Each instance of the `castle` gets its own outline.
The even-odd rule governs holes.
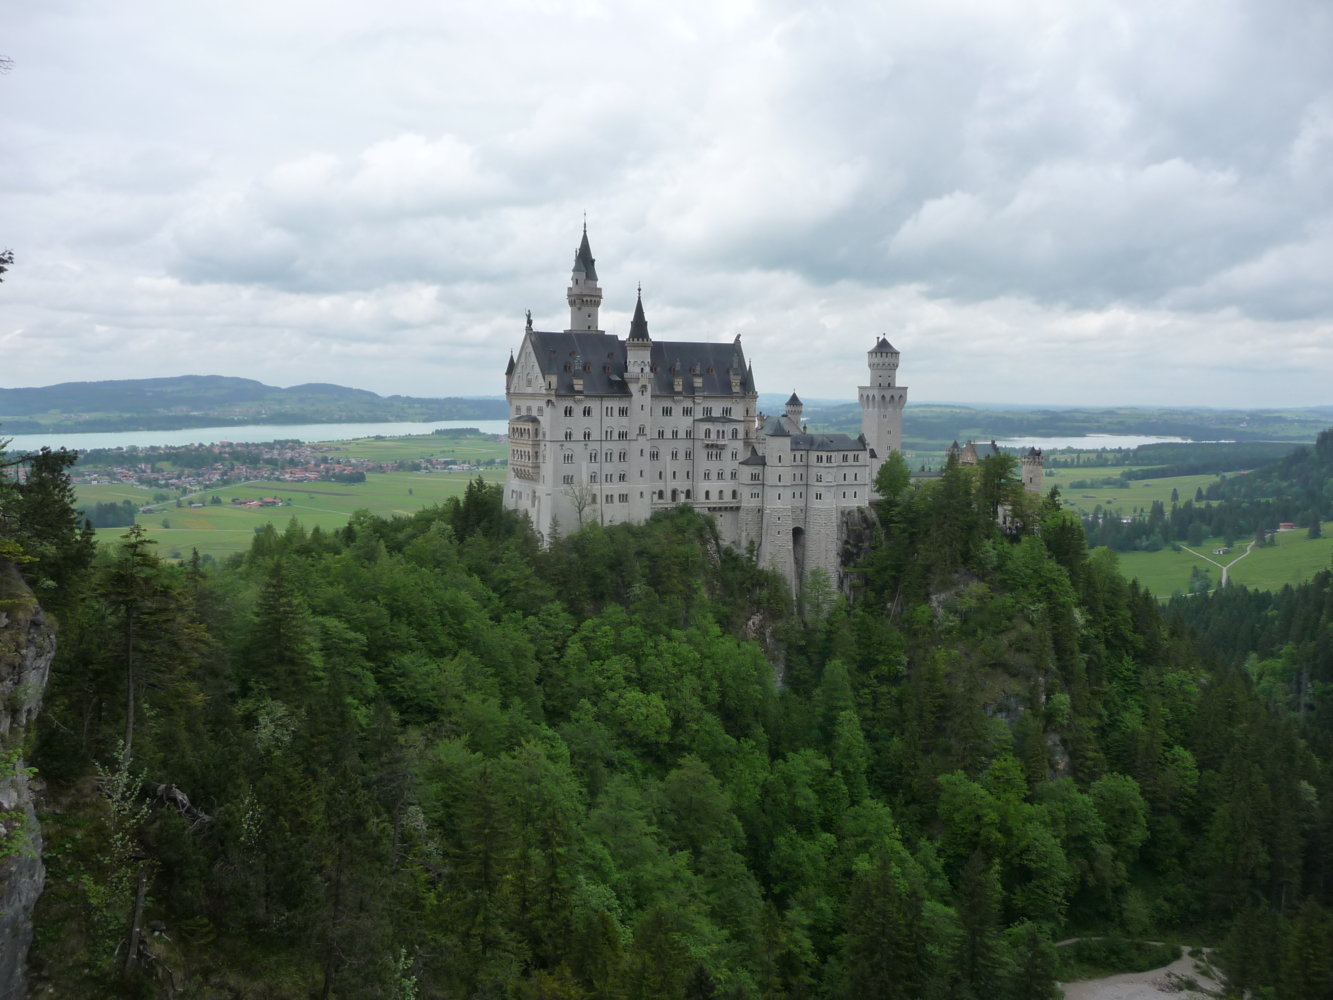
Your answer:
[[[721,540],[744,551],[753,547],[760,564],[776,569],[798,588],[812,569],[822,569],[836,586],[839,582],[839,555],[846,522],[869,505],[874,478],[887,454],[900,448],[907,388],[896,384],[899,354],[883,336],[868,352],[869,383],[859,388],[862,434],[808,434],[802,423],[803,404],[794,392],[779,416],[759,414],[754,377],[738,336],[730,343],[653,340],[640,292],[626,338],[599,329],[602,295],[585,225],[567,289],[570,327],[561,333],[534,330],[530,311],[521,344],[506,366],[510,451],[504,503],[526,514],[543,540],[593,521],[603,524],[646,521],[653,512],[686,503],[715,520]]]

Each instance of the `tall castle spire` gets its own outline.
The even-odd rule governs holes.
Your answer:
[[[580,245],[576,250],[567,297],[571,312],[569,332],[599,331],[598,313],[602,297],[595,266],[595,259],[592,254],[585,221]]]

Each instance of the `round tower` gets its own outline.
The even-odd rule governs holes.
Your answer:
[[[595,260],[592,256],[585,223],[580,245],[576,251],[567,298],[570,308],[570,326],[567,332],[600,331],[598,314],[602,296],[595,268]]]
[[[884,460],[891,451],[901,450],[902,430],[902,413],[906,400],[907,388],[895,384],[901,354],[882,336],[868,354],[869,384],[859,388],[859,398],[862,411],[862,433],[869,449],[869,474],[873,482]]]
[[[1039,494],[1043,491],[1044,467],[1042,450],[1033,447],[1021,458],[1023,484],[1026,491],[1030,493]]]

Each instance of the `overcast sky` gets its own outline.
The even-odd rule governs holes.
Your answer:
[[[739,332],[761,391],[854,400],[868,350],[882,333],[902,352],[901,379],[915,401],[1262,406],[1333,403],[1333,6],[1326,0],[961,0],[839,2],[469,2],[45,0],[8,6],[0,47],[13,69],[0,78],[0,243],[17,257],[0,290],[0,387],[179,374],[234,374],[278,385],[324,380],[392,395],[497,395],[529,308],[539,329],[568,326],[565,291],[584,213],[604,293],[603,328],[625,336],[639,282],[654,338],[729,341]]]

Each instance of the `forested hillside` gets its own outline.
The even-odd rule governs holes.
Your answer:
[[[179,377],[66,383],[44,387],[0,388],[0,420],[10,433],[77,432],[175,429],[255,423],[288,424],[352,421],[394,421],[466,419],[503,419],[509,411],[501,399],[382,397],[373,392],[318,382],[283,388],[244,378],[188,375]]]
[[[886,475],[881,536],[861,565],[851,603],[817,577],[794,605],[783,582],[718,544],[709,522],[684,507],[642,526],[587,527],[541,550],[492,487],[476,481],[463,499],[404,518],[358,517],[334,535],[291,527],[257,535],[249,553],[222,567],[166,567],[137,528],[86,570],[51,581],[61,650],[32,762],[47,780],[47,889],[39,907],[33,986],[62,997],[157,996],[232,997],[848,997],[1034,999],[1054,996],[1055,939],[1104,932],[1222,942],[1242,985],[1272,985],[1283,1000],[1329,996],[1333,833],[1324,690],[1295,703],[1258,690],[1244,664],[1201,645],[1118,572],[1113,552],[1088,552],[1082,528],[1051,499],[1026,500],[1003,457],[914,490]]]
[[[1145,516],[1125,522],[1112,510],[1084,519],[1090,544],[1122,550],[1157,550],[1175,541],[1198,545],[1205,537],[1224,537],[1233,541],[1259,537],[1287,522],[1311,531],[1317,538],[1323,520],[1333,519],[1333,428],[1319,434],[1313,447],[1303,447],[1252,472],[1227,478],[1168,508],[1162,502],[1155,502]]]

